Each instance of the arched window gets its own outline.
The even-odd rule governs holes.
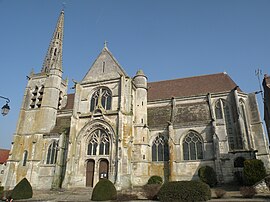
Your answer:
[[[154,140],[152,144],[152,161],[168,161],[169,159],[169,154],[168,139],[163,135],[158,135]]]
[[[110,90],[106,88],[101,88],[94,92],[91,98],[91,103],[90,110],[91,112],[95,110],[97,108],[101,107],[106,110],[110,110],[111,108],[111,106],[112,94]]]
[[[56,162],[58,150],[58,143],[57,141],[53,141],[48,148],[46,163],[47,164],[55,164]]]
[[[249,133],[249,131],[248,126],[249,128],[248,117],[246,111],[244,100],[241,99],[240,102],[240,114],[242,118],[243,122],[244,130],[244,135],[246,139],[248,145],[246,145],[250,148],[252,148],[252,145]]]
[[[220,100],[218,100],[217,102],[216,100],[215,107],[215,113],[216,119],[223,119],[222,109]]]
[[[192,131],[186,135],[186,136],[183,141],[183,148],[184,160],[194,160],[203,159],[203,143],[201,137],[196,133]]]
[[[23,154],[23,166],[26,166],[26,164],[28,156],[28,152],[26,149]]]
[[[110,151],[110,140],[109,136],[105,131],[101,129],[97,129],[92,133],[88,144],[87,155],[109,155]]]

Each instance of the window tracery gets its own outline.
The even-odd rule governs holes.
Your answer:
[[[168,161],[169,159],[169,153],[168,140],[165,136],[160,134],[154,140],[152,144],[152,161],[157,161],[155,162],[164,161]]]
[[[56,162],[58,151],[58,143],[56,140],[52,142],[48,148],[47,155],[46,164],[55,164]]]
[[[91,112],[95,110],[97,108],[102,108],[106,110],[110,110],[111,108],[112,94],[110,90],[106,88],[101,88],[94,92],[91,98],[90,110]]]
[[[87,151],[87,155],[109,155],[110,151],[110,138],[108,134],[103,130],[101,129],[96,129],[91,135],[88,145]]]
[[[196,133],[192,131],[185,136],[185,137],[183,141],[183,150],[184,160],[196,160],[203,159],[203,143],[201,137]]]

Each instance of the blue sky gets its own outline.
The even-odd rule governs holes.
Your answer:
[[[69,77],[69,87],[72,86],[72,78],[80,82],[104,46],[104,40],[108,41],[108,47],[129,76],[134,76],[138,69],[143,69],[150,81],[166,80],[170,79],[222,72],[226,71],[245,93],[259,90],[259,84],[254,72],[259,68],[265,73],[269,74],[270,60],[270,0],[264,0],[67,0],[63,1],[57,0],[0,0],[0,64],[1,68],[0,95],[10,98],[11,111],[6,117],[0,116],[0,148],[9,148],[15,130],[24,92],[27,82],[26,77],[33,68],[36,73],[40,71],[51,38],[62,7],[62,2],[65,2],[65,22],[63,60],[64,78]],[[5,105],[5,100],[0,99],[0,106]]]

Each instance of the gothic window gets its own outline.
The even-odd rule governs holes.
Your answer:
[[[242,139],[241,134],[237,133],[235,134],[234,130],[234,126],[232,110],[229,102],[227,102],[223,100],[222,105],[223,103],[223,111],[225,120],[226,128],[228,139],[229,146],[230,150],[238,149],[242,149],[243,147],[242,143]]]
[[[244,123],[244,132],[247,139],[247,141],[250,148],[251,146],[251,145],[249,137],[248,133],[249,135],[248,128],[248,119],[245,107],[244,101],[242,100],[240,100],[240,114],[242,117],[242,119]]]
[[[55,164],[56,162],[58,150],[58,143],[56,140],[52,142],[48,148],[47,155],[46,164]]]
[[[183,148],[184,160],[194,160],[203,159],[203,145],[202,138],[196,132],[190,131],[186,136],[183,141]]]
[[[168,161],[169,159],[169,154],[168,139],[163,135],[158,135],[154,140],[152,144],[152,161],[157,161],[155,162],[164,161]]]
[[[97,129],[92,133],[88,144],[87,155],[109,155],[110,151],[110,140],[109,136],[105,131],[101,129]]]
[[[90,109],[91,112],[95,110],[97,107],[101,107],[106,110],[110,110],[111,109],[111,105],[112,95],[110,90],[106,88],[101,88],[99,89],[93,93],[91,100],[91,104]]]
[[[21,165],[26,166],[26,164],[28,156],[28,152],[26,149],[23,154],[23,164]]]
[[[221,103],[219,99],[215,104],[215,113],[216,119],[223,119],[222,110]]]

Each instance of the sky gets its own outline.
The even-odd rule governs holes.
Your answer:
[[[0,90],[0,96],[8,97],[11,101],[9,104],[11,109],[8,115],[0,117],[0,148],[9,149],[16,126],[27,81],[26,77],[33,69],[35,73],[40,72],[58,18],[64,4],[65,16],[63,54],[63,65],[64,77],[69,79],[69,93],[72,93],[72,80],[81,81],[104,46],[104,41],[108,41],[107,45],[109,49],[129,76],[133,77],[138,69],[143,69],[150,82],[208,74],[227,72],[243,91],[248,93],[260,90],[258,79],[255,75],[255,70],[259,68],[262,73],[261,80],[264,74],[270,74],[270,0],[264,0],[64,0],[0,0],[0,65],[1,69]],[[262,100],[258,94],[258,103],[262,108]],[[0,98],[0,107],[5,104],[5,100]]]

